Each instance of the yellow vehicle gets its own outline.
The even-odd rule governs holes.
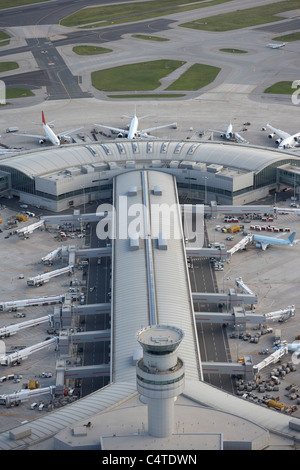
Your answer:
[[[238,232],[240,231],[240,227],[239,225],[235,225],[231,227],[226,231],[229,233],[233,233]]]
[[[16,220],[17,220],[21,222],[29,221],[28,220],[28,216],[23,214],[18,214],[15,216]]]
[[[268,407],[271,407],[276,409],[280,411],[284,411],[288,409],[288,406],[282,403],[275,400],[269,400],[267,404]]]

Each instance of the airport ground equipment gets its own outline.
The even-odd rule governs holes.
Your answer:
[[[250,288],[244,283],[241,277],[235,279],[235,283],[243,292],[247,294],[254,295],[254,294]]]
[[[253,237],[253,235],[247,235],[242,239],[235,245],[230,249],[227,251],[228,255],[232,255],[238,251],[243,249],[247,247],[252,241]]]
[[[65,274],[68,274],[73,272],[74,266],[72,265],[68,265],[68,266],[63,268],[46,273],[38,275],[32,278],[28,278],[27,283],[28,286],[40,286],[48,282],[55,277]]]
[[[22,236],[26,236],[26,234],[30,234],[35,230],[44,226],[44,222],[43,220],[39,220],[41,221],[32,224],[28,226],[21,228],[16,231],[17,235]]]
[[[53,326],[53,315],[48,315],[39,318],[30,320],[16,324],[7,326],[0,328],[0,337],[7,337],[15,334],[27,328],[35,326],[44,323],[48,322],[50,326]]]
[[[55,296],[48,296],[37,298],[21,300],[2,302],[0,302],[0,311],[14,311],[20,308],[34,306],[41,306],[51,304],[59,303],[63,303],[65,298],[65,295],[59,295]]]
[[[57,345],[58,340],[57,337],[53,337],[43,342],[39,343],[36,344],[15,352],[11,354],[5,355],[0,358],[0,364],[3,366],[10,366],[18,363],[25,359],[27,359],[29,355],[40,351],[54,344]]]
[[[259,363],[253,366],[253,370],[255,374],[259,374],[262,369],[271,364],[277,363],[282,357],[288,353],[288,349],[287,345],[283,345],[275,351],[269,356]]]
[[[267,321],[270,320],[276,321],[275,320],[281,321],[286,320],[291,317],[295,315],[295,306],[288,306],[287,308],[278,310],[278,311],[271,312],[264,314],[265,317]]]
[[[62,247],[59,247],[49,253],[44,257],[42,259],[43,264],[52,264],[54,260],[60,257],[61,257],[62,249]]]
[[[35,389],[33,390],[26,389],[16,392],[9,394],[0,395],[0,405],[4,405],[7,407],[9,407],[32,398],[39,397],[43,395],[49,395],[54,398],[56,387],[53,385],[48,387]]]

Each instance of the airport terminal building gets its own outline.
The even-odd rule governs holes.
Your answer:
[[[144,140],[118,140],[92,143],[69,144],[37,150],[25,151],[9,157],[3,156],[0,162],[0,195],[20,197],[20,201],[56,212],[97,200],[111,198],[114,177],[122,173],[138,169],[150,169],[168,173],[176,176],[178,194],[207,203],[213,200],[220,204],[246,204],[264,197],[274,190],[285,184],[282,167],[290,173],[299,163],[299,159],[285,152],[236,144],[205,142],[186,140],[182,141]],[[294,181],[293,175],[287,179]]]

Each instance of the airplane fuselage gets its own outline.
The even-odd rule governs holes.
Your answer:
[[[47,137],[47,138],[53,145],[58,146],[60,145],[60,141],[59,139],[49,126],[47,124],[43,124],[43,129]]]
[[[128,132],[128,134],[127,138],[129,139],[133,139],[137,137],[138,125],[138,119],[136,115],[132,118]]]

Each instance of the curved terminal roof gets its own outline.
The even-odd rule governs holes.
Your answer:
[[[29,177],[42,176],[63,170],[71,167],[89,165],[109,164],[113,161],[117,164],[124,164],[129,161],[135,161],[137,164],[155,160],[168,161],[190,161],[211,164],[218,164],[223,166],[257,173],[266,167],[277,162],[278,164],[299,159],[290,154],[276,150],[232,144],[210,142],[188,141],[175,141],[151,140],[138,141],[118,140],[112,141],[106,141],[88,144],[75,144],[24,152],[13,157],[4,158],[0,160],[0,169],[10,167],[23,173]]]

